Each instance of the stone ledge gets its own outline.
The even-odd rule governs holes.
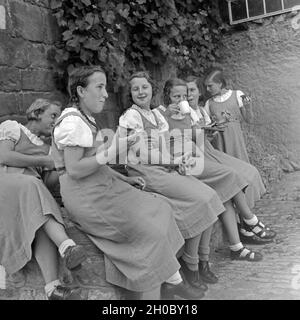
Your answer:
[[[138,299],[140,295],[115,286],[107,282],[105,278],[104,255],[92,242],[85,234],[76,228],[72,222],[68,219],[66,210],[62,209],[63,215],[66,226],[67,234],[78,244],[83,245],[86,249],[88,259],[82,263],[82,269],[71,272],[65,268],[60,259],[59,273],[59,277],[63,283],[69,286],[78,286],[82,288],[82,295],[85,300],[113,300]],[[6,290],[0,290],[0,300],[45,300],[44,289],[44,281],[36,261],[33,258],[23,269],[7,278],[6,282],[7,286]],[[217,222],[213,232],[212,250],[216,249],[220,244],[224,242],[221,224]]]
[[[102,252],[80,231],[75,227],[71,223],[66,217],[67,233],[76,243],[85,246],[88,258],[84,261],[80,270],[72,271],[67,270],[60,259],[59,272],[59,277],[62,283],[69,286],[78,286],[82,288],[82,297],[87,300],[119,300],[124,299],[124,295],[126,294],[126,290],[119,288],[108,283],[105,279],[104,257]],[[39,268],[34,258],[22,269],[14,274],[7,277],[6,282],[6,290],[0,290],[0,300],[45,300],[44,289],[44,281]]]

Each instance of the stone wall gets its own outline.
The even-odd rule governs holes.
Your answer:
[[[0,121],[5,120],[7,115],[24,114],[24,112],[35,99],[40,97],[52,99],[58,99],[64,103],[68,100],[63,94],[56,89],[52,64],[49,60],[48,57],[56,41],[60,40],[60,31],[57,24],[56,19],[51,13],[49,6],[50,0],[0,0]],[[118,116],[122,111],[119,107],[120,103],[113,93],[109,93],[109,98],[103,111],[97,118],[103,127],[115,128],[117,122]]]
[[[0,0],[0,21],[2,21],[0,31],[0,116],[16,114],[24,114],[24,110],[30,105],[33,100],[39,97],[63,99],[62,95],[55,89],[55,85],[53,77],[51,64],[47,59],[48,52],[60,35],[55,19],[48,8],[49,0],[34,0],[30,1],[14,0]]]
[[[252,123],[244,126],[248,150],[250,154],[251,161],[260,169],[267,183],[271,183],[280,177],[280,170],[289,171],[299,169],[300,149],[300,52],[300,29],[297,23],[299,17],[290,14],[286,14],[260,20],[255,23],[248,23],[248,30],[230,33],[224,37],[223,61],[222,65],[229,76],[233,88],[240,89],[251,95],[253,102],[253,108],[255,117]]]

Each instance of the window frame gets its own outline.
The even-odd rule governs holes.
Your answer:
[[[253,17],[249,17],[249,11],[248,0],[245,0],[246,10],[247,14],[247,18],[236,20],[233,21],[231,3],[237,0],[227,0],[228,4],[229,20],[230,24],[233,25],[237,24],[251,21],[280,14],[282,14],[293,11],[300,10],[300,3],[299,1],[299,5],[293,6],[294,7],[284,9],[284,0],[281,0],[281,6],[283,9],[268,13],[266,11],[266,5],[265,0],[260,0],[263,1],[264,10],[265,14],[259,15]]]

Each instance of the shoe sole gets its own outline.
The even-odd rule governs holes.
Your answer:
[[[241,234],[240,235],[240,239],[242,243],[248,244],[263,245],[265,244],[274,242],[274,238],[270,239],[265,239],[257,238],[247,237]]]
[[[231,257],[231,260],[238,261],[245,261],[254,262],[258,262],[263,260],[263,257],[262,257],[259,259],[254,259],[240,258]]]

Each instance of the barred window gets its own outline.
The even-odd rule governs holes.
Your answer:
[[[296,10],[300,10],[300,0],[227,0],[228,4],[230,24],[236,24],[244,22],[258,19],[266,17]]]

